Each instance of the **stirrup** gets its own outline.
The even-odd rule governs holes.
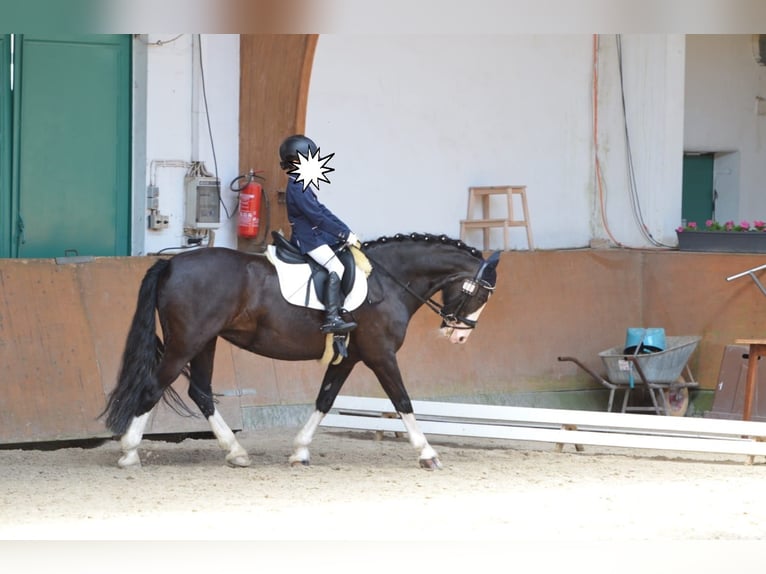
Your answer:
[[[331,333],[337,335],[344,335],[357,327],[357,323],[353,322],[345,322],[339,316],[326,321],[320,328],[322,332],[326,334]]]

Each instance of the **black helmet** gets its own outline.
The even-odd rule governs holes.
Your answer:
[[[298,134],[287,137],[280,146],[279,153],[281,162],[280,165],[283,170],[288,170],[295,166],[293,164],[298,158],[298,152],[307,157],[310,153],[315,154],[317,150],[316,144],[309,138],[301,134]]]

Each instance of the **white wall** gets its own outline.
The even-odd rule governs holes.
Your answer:
[[[145,238],[143,250],[136,253],[152,253],[186,244],[183,232],[184,210],[184,177],[187,169],[180,167],[159,167],[155,170],[150,169],[153,161],[203,161],[209,173],[216,173],[201,85],[196,45],[190,33],[173,40],[173,34],[152,34],[137,40],[146,43],[146,114],[145,137],[140,144],[145,142],[145,182],[143,189],[153,180],[159,188],[159,210],[170,217],[169,229],[162,230],[148,230],[144,219]],[[239,35],[208,35],[201,35],[204,72],[208,108],[223,199],[231,214],[236,203],[236,197],[229,189],[229,182],[238,175],[239,93]],[[235,226],[221,209],[222,227],[215,233],[215,245],[236,247]]]
[[[321,186],[319,196],[364,239],[414,230],[459,236],[459,220],[465,217],[468,186],[526,184],[535,247],[545,249],[585,247],[592,238],[608,237],[602,224],[594,175],[592,106],[593,36],[581,35],[321,35],[318,40],[308,98],[307,133],[319,143],[323,154],[334,153],[330,183]],[[628,121],[631,133],[637,192],[646,228],[660,243],[675,244],[674,230],[680,220],[683,139],[685,43],[682,35],[623,36],[623,53]],[[152,160],[202,160],[211,172],[214,168],[204,113],[193,113],[193,55],[191,34],[165,44],[173,35],[150,35],[146,40],[146,90],[145,181],[150,183]],[[614,36],[602,36],[599,54],[599,146],[609,227],[616,241],[627,246],[648,246],[632,213],[625,154],[625,141]],[[224,200],[232,214],[237,198],[227,187],[238,172],[238,116],[239,40],[237,35],[202,35],[209,108]],[[170,216],[169,230],[145,231],[143,249],[133,247],[137,255],[183,245],[184,168],[158,168],[155,183],[160,187],[160,210]],[[235,224],[226,221],[216,233],[215,245],[236,246]],[[513,230],[512,247],[527,248],[523,230]],[[493,234],[493,248],[501,247],[501,233]],[[474,232],[468,241],[480,246],[480,233]]]
[[[716,184],[719,194],[716,218],[722,221],[766,219],[766,115],[756,115],[756,97],[766,98],[766,66],[759,66],[754,57],[750,35],[691,35],[686,38],[687,65],[686,70],[686,109],[684,147],[686,151],[709,152],[731,152],[716,162]]]
[[[424,231],[458,236],[460,219],[465,217],[468,186],[515,184],[526,185],[534,238],[538,248],[587,243],[589,236],[588,214],[589,176],[589,42],[585,36],[319,36],[308,104],[307,133],[316,139],[324,152],[335,152],[332,185],[320,191],[325,202],[345,215],[350,226],[366,239],[396,232]],[[522,229],[512,238],[517,246],[526,246]]]
[[[675,231],[681,221],[683,154],[684,84],[685,47],[683,35],[621,35],[622,70],[625,105],[623,109],[620,75],[620,60],[617,37],[613,35],[600,36],[599,63],[599,138],[600,158],[606,195],[606,209],[608,226],[617,242],[629,246],[674,246],[677,242]],[[594,212],[594,234],[598,237],[608,237],[599,217]],[[633,184],[627,158],[628,142],[633,164]],[[646,239],[642,226],[656,243]]]
[[[308,103],[307,133],[318,142],[324,154],[333,152],[331,184],[321,188],[319,197],[365,239],[398,232],[421,231],[459,235],[459,220],[465,216],[468,186],[526,184],[535,244],[541,249],[581,247],[602,233],[598,220],[592,156],[592,35],[322,36],[318,40]],[[683,112],[683,36],[640,36],[625,39],[627,85],[637,177],[647,226],[659,240],[672,240],[680,218]],[[602,160],[608,196],[608,215],[621,243],[646,245],[632,219],[627,186],[622,119],[617,115],[619,78],[613,50],[605,43],[601,57]],[[519,228],[513,246],[524,248],[523,232]]]

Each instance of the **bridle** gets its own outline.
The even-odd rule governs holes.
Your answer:
[[[443,306],[429,299],[430,302],[435,304],[438,308],[438,313],[442,320],[442,326],[460,330],[473,330],[477,325],[477,320],[472,320],[460,315],[466,303],[478,295],[483,290],[487,292],[487,298],[491,295],[495,288],[487,281],[481,278],[488,263],[484,260],[473,278],[465,278],[461,287],[461,297],[454,311],[446,313]]]
[[[368,259],[379,269],[383,271],[398,285],[442,318],[442,327],[448,327],[454,329],[473,330],[477,325],[477,321],[460,315],[466,304],[483,290],[487,292],[489,297],[495,288],[487,281],[481,278],[489,263],[484,260],[474,276],[464,278],[461,290],[461,297],[454,311],[446,312],[445,306],[432,298],[426,298],[414,291],[411,287],[400,280],[384,266],[383,266],[366,252],[365,253]]]

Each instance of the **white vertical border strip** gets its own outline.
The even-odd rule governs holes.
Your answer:
[[[130,255],[145,255],[146,220],[147,152],[146,148],[147,128],[147,51],[146,37],[143,42],[141,37],[136,34],[132,40],[132,60],[131,71],[132,103],[131,132],[131,174],[132,178],[131,187],[132,192],[130,222]]]

